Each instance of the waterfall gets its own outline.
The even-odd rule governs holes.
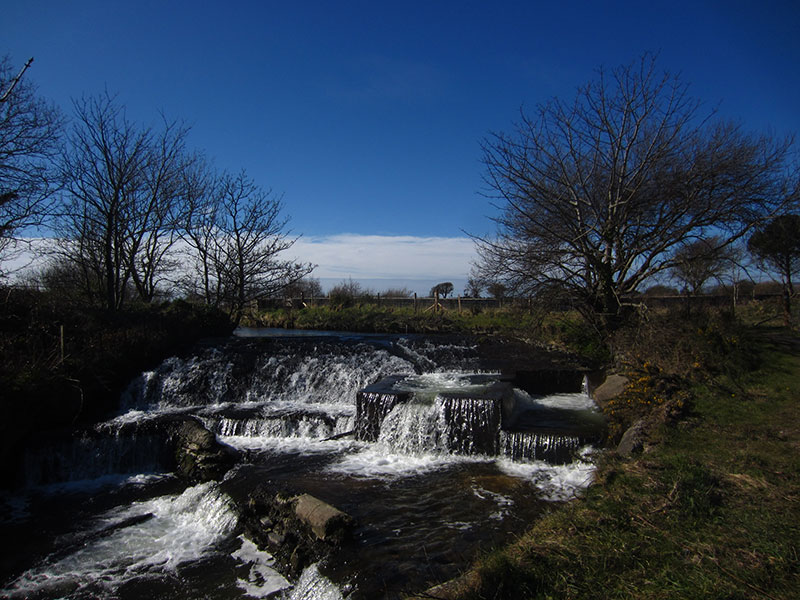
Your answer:
[[[389,337],[368,343],[357,337],[311,336],[300,339],[235,339],[199,348],[194,355],[172,358],[133,380],[121,399],[122,412],[107,421],[63,435],[42,436],[30,446],[23,466],[31,508],[17,526],[0,523],[3,539],[36,539],[36,550],[14,559],[2,597],[281,597],[287,600],[328,600],[377,597],[424,584],[432,567],[445,569],[430,576],[452,577],[464,567],[451,549],[458,544],[460,557],[477,551],[482,543],[501,543],[515,519],[535,518],[536,503],[525,502],[528,495],[560,501],[579,492],[591,478],[592,466],[581,458],[585,419],[601,418],[584,394],[530,396],[496,373],[480,373],[473,345],[452,340]],[[237,509],[257,487],[267,485],[330,498],[353,515],[361,530],[341,556],[306,568],[296,582],[275,573],[273,557],[239,535]],[[209,439],[238,449],[216,475],[223,481],[190,487],[175,464],[178,438],[190,444]],[[179,437],[191,420],[195,436]],[[41,486],[50,482],[76,481],[75,485]],[[359,580],[360,573],[369,573],[373,581]],[[50,514],[63,510],[63,523]]]
[[[204,419],[211,430],[223,437],[237,436],[246,437],[293,437],[325,439],[351,431],[353,427],[353,416],[337,416],[321,414],[299,414],[295,413],[272,416],[259,416],[248,418],[222,417],[218,419]]]
[[[408,396],[394,392],[371,391],[369,388],[358,392],[356,403],[356,415],[355,424],[356,438],[363,441],[374,441],[378,439],[382,423],[397,404],[408,401]]]
[[[132,382],[123,394],[123,409],[160,410],[164,411],[190,407],[211,407],[234,404],[238,405],[283,402],[290,405],[351,406],[359,390],[391,374],[415,372],[411,363],[386,351],[366,344],[346,345],[329,342],[313,344],[299,343],[261,346],[234,342],[223,348],[207,349],[196,356],[185,359],[170,358],[153,371],[145,372]]]
[[[460,397],[444,396],[436,400],[442,407],[443,418],[447,433],[447,445],[451,452],[458,454],[482,454],[494,457],[498,452],[498,438],[500,430],[500,408],[499,403],[491,399],[476,397]]]
[[[112,597],[115,589],[151,569],[173,572],[184,562],[202,557],[206,549],[212,547],[234,532],[237,522],[237,517],[230,500],[213,484],[203,484],[185,490],[182,494],[159,497],[148,501],[134,503],[122,509],[113,509],[101,515],[96,521],[94,529],[83,533],[73,544],[74,550],[25,572],[15,580],[7,591],[12,599],[67,594],[83,597]]]
[[[134,428],[121,431],[85,430],[65,438],[42,441],[27,448],[23,460],[23,476],[25,485],[31,486],[69,481],[94,479],[111,474],[129,474],[163,472],[174,464],[166,434],[151,430],[139,432]]]
[[[555,464],[562,464],[570,462],[583,444],[579,437],[564,434],[510,431],[503,431],[500,435],[500,442],[503,454],[513,460],[543,460]]]
[[[314,564],[304,570],[293,590],[286,596],[286,600],[343,600],[344,596],[337,586],[319,572],[318,564]]]
[[[387,415],[380,425],[380,432],[378,436],[378,442],[394,452],[411,455],[418,455],[430,453],[440,453],[448,451],[448,441],[447,430],[441,403],[412,403],[397,404]]]

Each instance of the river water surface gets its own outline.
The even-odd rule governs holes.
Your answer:
[[[439,393],[468,389],[481,367],[475,346],[465,340],[341,334],[307,334],[290,337],[287,332],[240,330],[235,338],[205,345],[186,358],[172,358],[133,381],[121,400],[122,410],[109,420],[77,435],[41,443],[26,459],[24,490],[2,497],[3,596],[14,598],[281,598],[286,599],[399,598],[462,573],[479,551],[507,543],[527,528],[549,504],[575,497],[592,479],[591,446],[579,445],[574,435],[558,433],[558,421],[536,434],[503,432],[498,455],[453,453],[446,438]],[[285,579],[274,567],[272,557],[242,536],[236,505],[261,484],[311,494],[352,515],[356,524],[352,541],[326,563],[311,565],[296,582]],[[239,460],[221,481],[188,486],[164,468],[158,439],[149,434],[149,424],[178,415],[194,415],[224,443],[238,450]],[[389,376],[398,376],[404,390],[414,390],[416,401],[392,409],[381,422],[376,441],[354,440],[357,391]],[[515,389],[518,405],[552,418],[598,426],[600,419],[592,402],[583,392],[542,396]],[[569,450],[569,459],[548,462],[518,449],[525,440],[540,449],[561,445]]]

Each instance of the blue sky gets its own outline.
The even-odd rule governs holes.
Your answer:
[[[321,265],[315,274],[328,284],[350,276],[376,289],[405,282],[422,293],[438,280],[451,280],[462,290],[472,252],[463,232],[490,233],[493,208],[482,192],[480,140],[492,131],[509,130],[523,106],[531,109],[553,97],[573,98],[576,87],[592,79],[598,66],[613,67],[634,60],[646,51],[658,52],[660,67],[681,74],[694,96],[750,129],[786,134],[800,130],[800,2],[453,2],[443,1],[295,2],[71,1],[4,0],[0,18],[0,50],[20,65],[31,55],[36,60],[27,74],[43,95],[69,112],[71,99],[109,89],[126,105],[130,116],[147,123],[156,119],[158,111],[192,124],[191,144],[205,151],[220,169],[245,170],[264,186],[283,194],[293,231],[303,235],[299,258]]]

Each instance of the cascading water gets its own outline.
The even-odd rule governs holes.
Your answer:
[[[0,500],[6,518],[0,532],[17,553],[2,560],[5,587],[0,593],[19,598],[153,597],[172,598],[282,597],[286,599],[395,598],[458,574],[481,547],[502,542],[541,512],[544,501],[569,499],[590,481],[592,468],[581,449],[590,437],[569,419],[592,420],[593,406],[583,393],[537,398],[499,382],[499,374],[483,374],[474,343],[408,337],[277,337],[235,339],[182,359],[172,358],[134,380],[122,398],[123,412],[107,422],[32,450],[25,463],[28,489]],[[277,573],[273,559],[240,534],[233,500],[266,481],[318,496],[349,514],[357,521],[352,540],[333,561],[308,567],[294,583]],[[224,443],[239,450],[239,460],[222,482],[187,487],[172,474],[174,428],[194,418]],[[34,521],[39,535],[29,535]]]

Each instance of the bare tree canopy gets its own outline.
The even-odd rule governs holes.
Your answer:
[[[88,297],[100,298],[107,309],[115,310],[121,307],[131,286],[147,303],[152,300],[166,264],[167,253],[175,238],[174,208],[183,195],[182,169],[186,167],[184,149],[188,129],[177,123],[164,120],[159,129],[141,126],[128,120],[123,107],[111,96],[106,94],[75,101],[75,120],[61,164],[66,195],[59,220],[64,256],[78,265],[84,276]]]
[[[616,316],[625,295],[637,290],[647,279],[676,265],[675,250],[692,240],[718,234],[728,244],[744,236],[752,227],[775,213],[796,190],[787,188],[789,178],[786,163],[791,140],[747,134],[734,124],[712,122],[679,79],[657,70],[655,58],[647,54],[638,61],[608,72],[601,69],[596,80],[580,88],[573,103],[555,99],[528,115],[523,112],[513,134],[496,133],[484,141],[485,180],[499,209],[496,237],[477,238],[480,274],[487,280],[503,281],[515,293],[534,294],[552,284],[568,287],[593,312]]]
[[[315,266],[281,259],[281,254],[295,243],[287,231],[288,217],[282,217],[283,204],[280,197],[260,187],[244,173],[235,175],[225,175],[215,180],[204,179],[196,173],[192,178],[185,224],[184,238],[195,252],[197,272],[207,303],[227,306],[233,319],[238,322],[249,302],[274,295],[310,274]]]
[[[468,278],[464,293],[466,297],[480,298],[482,292],[485,286],[484,282],[476,275],[472,275]]]
[[[63,120],[59,112],[36,95],[35,87],[22,77],[24,69],[17,74],[7,56],[0,59],[0,140],[0,256],[6,250],[18,232],[27,227],[40,224],[49,211],[50,198],[57,187],[52,161],[57,152],[62,130]]]
[[[718,236],[712,236],[708,238],[697,239],[677,249],[675,253],[676,264],[672,269],[673,276],[680,282],[684,284],[685,290],[692,295],[697,295],[708,282],[715,279],[719,281],[734,265],[737,259],[735,249]]]
[[[307,299],[320,298],[324,296],[320,279],[307,276],[299,280],[286,286],[282,291],[281,296],[286,299],[296,298]]]

